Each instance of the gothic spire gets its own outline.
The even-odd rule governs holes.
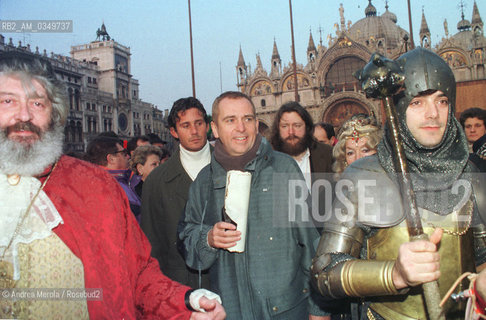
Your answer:
[[[239,56],[238,61],[237,67],[238,66],[245,66],[245,62],[242,51],[241,46],[240,44]]]
[[[479,13],[479,11],[477,7],[476,1],[474,1],[473,8],[473,12],[471,24],[472,29],[475,33],[476,34],[482,34],[483,32],[483,23]]]
[[[274,39],[273,50],[271,62],[271,68],[270,77],[275,78],[280,76],[281,70],[281,61],[279,53],[277,47],[275,37]]]
[[[419,32],[420,36],[421,46],[426,48],[430,48],[431,43],[430,42],[430,32],[425,16],[424,10],[422,7],[422,18],[420,30]]]
[[[280,59],[280,57],[277,47],[275,38],[274,37],[273,49],[272,56],[272,60],[275,59]]]
[[[425,17],[424,10],[423,8],[422,10],[422,17],[420,31],[421,35],[422,33],[424,34],[429,33],[430,35],[430,31]]]
[[[247,73],[248,69],[245,63],[243,56],[242,50],[240,45],[239,55],[238,62],[236,67],[237,73],[237,85],[238,87],[243,86],[247,83]],[[251,75],[251,71],[250,69],[250,73]]]
[[[310,33],[308,45],[307,51],[309,52],[312,51],[316,51],[316,49],[312,34],[311,30]]]

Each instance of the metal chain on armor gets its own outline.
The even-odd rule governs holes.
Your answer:
[[[442,228],[445,233],[450,235],[457,236],[461,236],[465,234],[469,229],[472,221],[473,203],[470,199],[465,206],[467,206],[466,210],[466,214],[468,218],[467,221],[465,228],[461,231],[450,231],[444,228]],[[435,228],[438,226],[436,226],[430,222],[425,222],[431,227]],[[461,211],[463,210],[458,210]]]

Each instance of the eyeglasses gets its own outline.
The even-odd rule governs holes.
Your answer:
[[[122,153],[122,155],[126,155],[124,156],[128,155],[128,151],[125,149],[121,150],[111,153],[114,154]]]

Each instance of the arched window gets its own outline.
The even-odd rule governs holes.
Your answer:
[[[336,91],[344,91],[342,90],[350,91],[354,90],[354,84],[358,84],[358,81],[353,75],[354,72],[364,67],[366,63],[362,60],[356,57],[344,57],[334,62],[330,68],[327,74],[325,79],[326,87],[330,92]]]

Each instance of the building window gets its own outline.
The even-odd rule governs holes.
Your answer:
[[[80,101],[80,93],[78,89],[77,88],[74,92],[74,99],[75,107],[76,111],[80,111],[81,106],[82,108]]]
[[[82,142],[83,141],[83,137],[82,132],[83,132],[82,127],[82,125],[80,121],[77,121],[76,126],[76,131],[78,138],[78,142]]]
[[[112,120],[110,119],[105,118],[103,121],[103,124],[104,122],[103,128],[105,132],[107,131],[111,131],[112,129]]]
[[[95,78],[93,78],[93,84],[97,84],[97,79]]]
[[[344,57],[344,58],[337,60],[331,67],[326,77],[326,85],[331,87],[337,91],[342,91],[346,84],[350,84],[358,82],[358,81],[353,75],[354,72],[364,67],[365,63],[364,61],[356,57]]]
[[[261,107],[265,107],[266,106],[266,102],[265,99],[261,99]]]
[[[88,83],[92,83],[91,77],[88,77]]]
[[[354,91],[356,86],[358,88],[358,81],[353,75],[354,72],[364,67],[366,63],[362,60],[356,57],[344,57],[334,62],[326,76],[325,82],[325,86],[321,89],[326,97],[335,92],[348,91]]]
[[[74,108],[74,96],[72,88],[69,88],[68,91],[69,100],[70,110],[73,110]]]
[[[90,103],[86,103],[86,107],[87,105],[86,109],[89,110],[90,110]]]

